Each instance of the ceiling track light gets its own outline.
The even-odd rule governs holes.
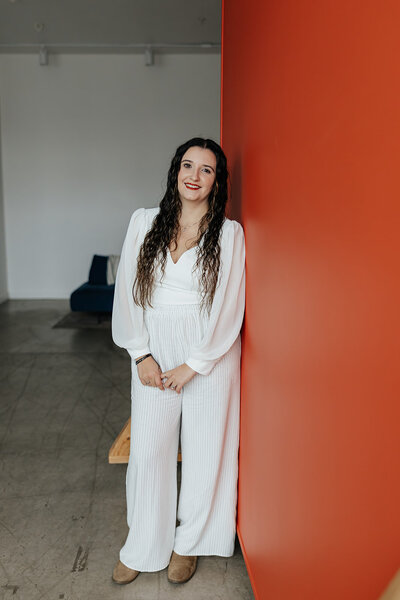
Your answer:
[[[145,66],[150,66],[154,64],[154,52],[152,48],[151,47],[147,47],[145,50]]]
[[[47,66],[48,64],[48,51],[46,47],[44,46],[42,46],[39,51],[39,62],[40,66]]]
[[[123,43],[119,44],[111,43],[49,43],[45,46],[48,48],[65,52],[69,50],[83,50],[93,49],[112,50],[116,49],[123,50],[142,50],[150,47],[152,50],[159,49],[166,50],[175,48],[180,49],[190,48],[202,50],[200,49],[214,48],[219,52],[221,49],[221,43],[214,43],[205,42],[201,43],[153,43],[150,45],[142,43]],[[0,51],[4,50],[25,49],[29,52],[41,47],[44,44],[36,43],[0,43]]]

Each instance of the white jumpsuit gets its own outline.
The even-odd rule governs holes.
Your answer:
[[[112,321],[112,338],[117,345],[127,349],[132,359],[131,412],[131,445],[126,477],[127,520],[130,534],[120,552],[120,560],[127,566],[142,572],[163,570],[168,564],[173,550],[182,555],[207,555],[232,556],[235,544],[240,402],[240,331],[243,318],[245,297],[245,250],[243,229],[238,222],[226,218],[222,228],[220,275],[210,315],[199,310],[200,295],[197,274],[192,271],[196,258],[196,247],[186,251],[175,264],[168,251],[165,275],[161,282],[161,270],[157,268],[152,302],[153,308],[142,309],[134,303],[132,292],[139,249],[159,208],[139,208],[132,215],[122,250],[116,279]],[[185,363],[198,372],[178,395],[174,390],[144,386],[139,379],[134,359],[150,351],[163,372]],[[179,434],[181,438],[182,469],[179,503],[177,511],[177,459]]]

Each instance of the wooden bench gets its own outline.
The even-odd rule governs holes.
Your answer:
[[[121,431],[113,443],[109,451],[108,460],[109,464],[121,464],[128,463],[130,450],[130,441],[131,421],[130,417],[126,422]],[[181,452],[179,447],[177,460],[181,462]]]

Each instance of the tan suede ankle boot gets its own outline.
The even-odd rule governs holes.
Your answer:
[[[140,571],[135,570],[130,568],[125,565],[119,560],[113,571],[112,577],[113,581],[119,584],[127,584],[131,582],[139,575]]]
[[[184,583],[190,579],[196,571],[197,561],[197,556],[183,556],[178,554],[173,551],[172,553],[170,562],[168,568],[168,581],[175,583]]]

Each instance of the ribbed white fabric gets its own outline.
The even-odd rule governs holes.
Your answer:
[[[196,259],[196,247],[186,251],[175,264],[168,252],[164,278],[157,267],[151,308],[142,309],[134,303],[132,293],[139,250],[145,236],[159,210],[139,208],[133,213],[122,250],[116,279],[112,320],[112,337],[116,344],[127,349],[133,359],[150,351],[164,372],[185,363],[198,372],[183,388],[181,395],[170,389],[162,391],[157,388],[145,386],[140,382],[136,365],[132,359],[131,447],[126,477],[128,537],[120,553],[120,560],[129,567],[141,571],[157,571],[167,567],[173,549],[181,555],[210,555],[231,556],[234,551],[237,491],[240,396],[240,330],[243,318],[245,294],[245,250],[243,229],[238,222],[226,218],[221,231],[221,264],[218,283],[210,314],[200,312],[199,276],[193,269]],[[181,428],[182,470],[181,489],[178,510],[179,527],[176,527],[177,504],[177,458],[180,424]]]
[[[156,571],[166,568],[173,550],[182,555],[209,555],[232,556],[235,542],[238,462],[240,399],[240,335],[230,348],[218,361],[208,376],[196,375],[179,394],[172,390],[144,386],[139,379],[136,365],[132,360],[132,397],[131,446],[126,478],[128,537],[120,553],[120,560],[129,567],[141,571]],[[144,323],[149,336],[150,350],[163,371],[171,369],[185,361],[188,346],[201,342],[208,325],[206,317],[201,315],[198,304],[173,306],[158,306],[144,311]],[[178,510],[179,527],[176,527],[177,503],[177,454],[181,419],[182,478]]]

